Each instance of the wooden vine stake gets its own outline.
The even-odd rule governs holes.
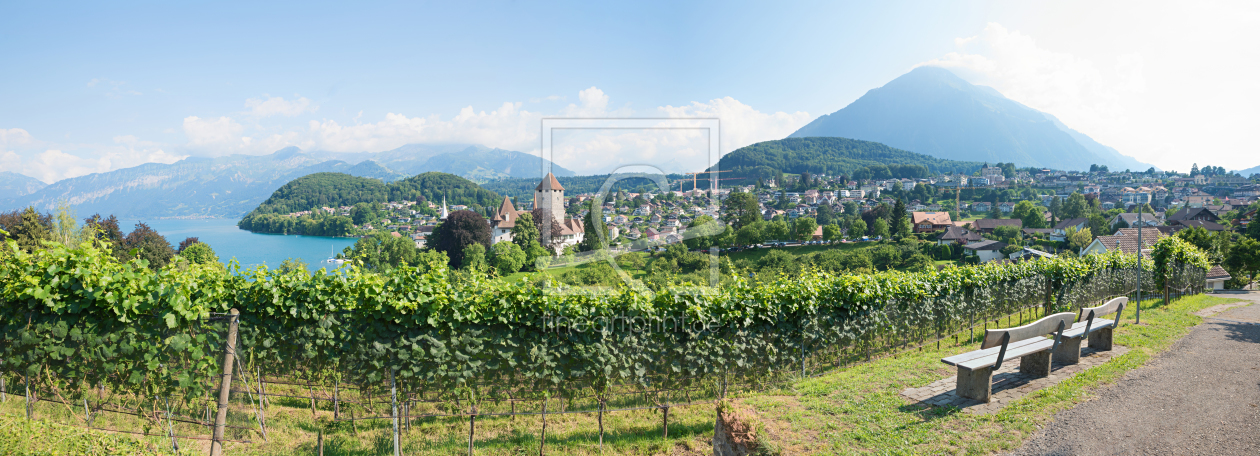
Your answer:
[[[334,406],[334,421],[339,419],[339,383],[340,375],[335,375],[334,379],[335,381],[333,398]]]
[[[668,438],[668,419],[670,406],[666,405],[666,406],[662,407],[663,411],[663,432],[662,436],[665,438]]]
[[[324,447],[323,430],[322,428],[318,430],[317,437],[317,452],[318,456],[324,456]]]
[[[211,456],[221,456],[224,452],[222,443],[227,417],[230,396],[239,320],[239,311],[233,307],[230,311],[230,322],[227,343],[225,348],[224,363],[218,406],[211,445]]]
[[[26,415],[28,421],[32,419],[33,412],[32,408],[30,388],[29,381],[29,374],[23,376],[25,384],[25,401]]]
[[[393,452],[394,456],[401,456],[400,446],[399,423],[397,392],[393,369],[389,370],[390,378],[392,413],[393,435]]]
[[[472,405],[472,412],[469,418],[469,429],[468,448],[468,452],[469,456],[473,456],[474,441],[475,423],[475,419],[477,414],[477,410],[476,403],[474,402],[470,405]]]
[[[605,403],[602,395],[599,399],[598,412],[597,416],[599,429],[599,447],[601,454],[603,450],[604,430],[602,416],[603,418],[603,412],[605,407]]]
[[[540,440],[539,456],[544,456],[545,452],[546,419],[547,413],[547,396],[545,392],[544,395],[542,413],[542,427],[541,431]]]

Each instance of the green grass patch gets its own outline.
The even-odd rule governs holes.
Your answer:
[[[1014,449],[1058,412],[1089,399],[1099,387],[1115,382],[1125,373],[1140,366],[1170,346],[1203,320],[1192,312],[1236,300],[1201,295],[1179,300],[1163,308],[1154,301],[1143,302],[1142,325],[1133,324],[1133,310],[1127,310],[1124,321],[1115,334],[1114,343],[1128,347],[1131,351],[1049,388],[1033,392],[991,415],[973,415],[954,408],[926,408],[899,396],[904,389],[923,386],[954,374],[954,369],[940,362],[940,358],[978,348],[978,338],[926,349],[835,371],[816,378],[800,380],[781,390],[741,397],[737,402],[752,409],[766,435],[757,437],[786,454],[874,453],[885,454],[986,454]]]

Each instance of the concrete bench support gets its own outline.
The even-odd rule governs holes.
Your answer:
[[[1046,377],[1050,375],[1051,369],[1051,353],[1049,350],[1027,355],[1020,358],[1020,372],[1029,375],[1037,377]]]
[[[991,387],[992,366],[972,370],[958,367],[957,372],[956,395],[966,398],[981,401],[986,403],[990,400],[992,385]]]
[[[1113,328],[1107,327],[1109,328],[1102,328],[1089,333],[1088,347],[1101,351],[1108,351],[1112,350],[1112,342]]]
[[[1065,337],[1060,343],[1053,355],[1053,360],[1068,365],[1078,364],[1080,360],[1080,350],[1081,338],[1069,338]]]

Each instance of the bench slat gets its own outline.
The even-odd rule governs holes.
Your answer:
[[[985,337],[980,348],[987,348],[1000,346],[1004,334],[1010,334],[1010,342],[1043,336],[1057,331],[1060,323],[1064,323],[1064,328],[1072,326],[1076,319],[1076,314],[1069,312],[1065,312],[1048,316],[1023,326],[1012,328],[986,330]]]
[[[971,360],[988,356],[993,356],[995,364],[996,356],[1000,350],[1000,346],[991,348],[977,350],[941,359],[943,363],[951,365],[959,365]],[[1013,350],[1028,345],[1037,344],[1048,339],[1040,338],[1033,338],[1009,343],[1008,345],[1006,358],[1012,358]]]
[[[1009,361],[1026,355],[1049,350],[1054,346],[1053,339],[1041,338],[1033,343],[1013,348],[1008,345],[1004,359]],[[971,370],[996,365],[998,354],[994,353],[985,356],[968,360],[958,364],[959,367]]]
[[[1077,338],[1085,336],[1084,332],[1087,322],[1085,321],[1075,323],[1070,329],[1064,331],[1063,336],[1066,338]],[[1091,333],[1096,330],[1115,326],[1115,320],[1095,318],[1093,324],[1090,328]]]

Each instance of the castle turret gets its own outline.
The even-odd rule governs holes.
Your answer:
[[[535,197],[535,207],[543,209],[552,216],[556,223],[563,225],[565,212],[564,207],[564,189],[552,173],[548,173],[536,188]]]

